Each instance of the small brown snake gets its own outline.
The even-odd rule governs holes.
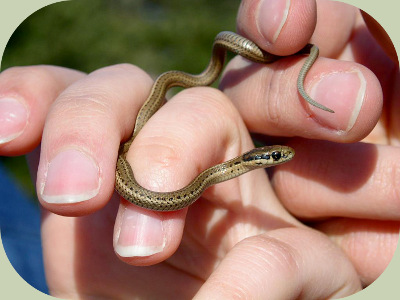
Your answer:
[[[152,87],[150,94],[138,113],[132,137],[120,147],[116,170],[116,177],[115,188],[118,193],[127,200],[143,208],[160,211],[169,211],[178,210],[188,206],[198,199],[204,190],[210,186],[236,177],[255,169],[269,167],[284,163],[292,159],[295,153],[293,149],[287,146],[267,146],[254,149],[235,158],[207,169],[200,174],[188,186],[173,192],[155,192],[145,189],[136,182],[132,169],[126,158],[126,154],[135,137],[155,112],[163,105],[165,95],[168,89],[174,86],[184,87],[205,86],[212,84],[218,77],[222,70],[226,53],[229,50],[250,60],[257,63],[271,63],[283,57],[270,54],[262,50],[253,42],[241,36],[231,32],[221,32],[216,36],[213,46],[212,56],[208,66],[201,74],[193,75],[179,71],[169,71],[162,74],[158,77]],[[304,90],[304,78],[318,56],[319,52],[317,46],[309,44],[298,53],[310,53],[299,74],[297,85],[299,93],[310,104],[326,111],[334,112],[328,108],[314,101]]]

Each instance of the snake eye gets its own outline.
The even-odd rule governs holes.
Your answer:
[[[278,161],[281,157],[281,152],[279,151],[273,151],[271,156],[273,156],[271,157],[275,160],[273,161]]]

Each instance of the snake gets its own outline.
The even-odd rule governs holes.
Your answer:
[[[271,167],[290,161],[295,156],[295,150],[288,146],[276,145],[255,148],[237,157],[204,170],[184,188],[170,192],[157,192],[149,190],[139,185],[134,176],[133,170],[126,158],[126,154],[135,138],[146,123],[164,104],[166,92],[172,87],[178,86],[185,88],[211,85],[219,76],[222,71],[227,51],[232,52],[256,63],[268,64],[276,61],[286,56],[274,55],[263,50],[252,41],[233,32],[223,31],[216,35],[213,45],[211,58],[207,67],[201,74],[194,75],[179,71],[167,71],[158,76],[153,85],[148,97],[138,112],[131,138],[120,145],[116,167],[115,189],[123,198],[140,207],[157,211],[173,211],[182,209],[194,203],[209,186],[232,179],[255,169]],[[296,54],[309,54],[299,73],[297,84],[298,91],[305,100],[312,105],[323,110],[333,113],[333,111],[313,100],[306,92],[304,88],[304,82],[306,75],[319,55],[319,50],[317,46],[312,44],[308,44]]]

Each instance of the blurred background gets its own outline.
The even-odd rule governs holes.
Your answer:
[[[172,69],[185,71],[191,73],[200,73],[206,66],[210,57],[213,40],[217,33],[224,30],[235,31],[235,20],[240,0],[200,0],[194,1],[168,0],[74,0],[53,4],[41,9],[30,16],[15,30],[8,43],[1,61],[1,70],[16,66],[44,64],[57,65],[89,72],[105,66],[121,63],[131,63],[137,65],[155,77],[161,73]],[[48,292],[44,280],[40,241],[40,219],[35,192],[24,157],[0,157],[0,194],[2,198],[0,202],[0,221],[3,244],[8,257],[19,274],[29,283],[43,292]]]

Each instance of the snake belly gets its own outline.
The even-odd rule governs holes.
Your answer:
[[[214,41],[210,62],[204,71],[198,75],[194,75],[179,71],[169,71],[160,75],[153,84],[150,94],[138,113],[132,137],[126,142],[121,144],[116,167],[116,176],[115,189],[121,196],[132,203],[144,208],[159,211],[169,211],[178,210],[188,206],[198,199],[205,189],[212,185],[234,178],[254,169],[270,167],[286,162],[292,159],[294,155],[294,150],[286,146],[267,146],[254,149],[226,162],[214,166],[202,172],[187,186],[179,190],[171,192],[157,192],[151,191],[139,185],[135,179],[131,166],[126,159],[126,155],[135,137],[151,117],[164,103],[164,98],[168,89],[175,86],[179,86],[185,88],[210,85],[218,78],[222,70],[227,50],[235,53],[257,63],[272,63],[282,57],[265,52],[253,42],[237,34],[225,31],[218,34]],[[299,92],[308,103],[330,112],[334,112],[316,102],[308,96],[304,89],[304,79],[308,71],[318,56],[318,50],[317,46],[309,44],[299,53],[310,51],[310,55],[301,69],[297,84]]]

